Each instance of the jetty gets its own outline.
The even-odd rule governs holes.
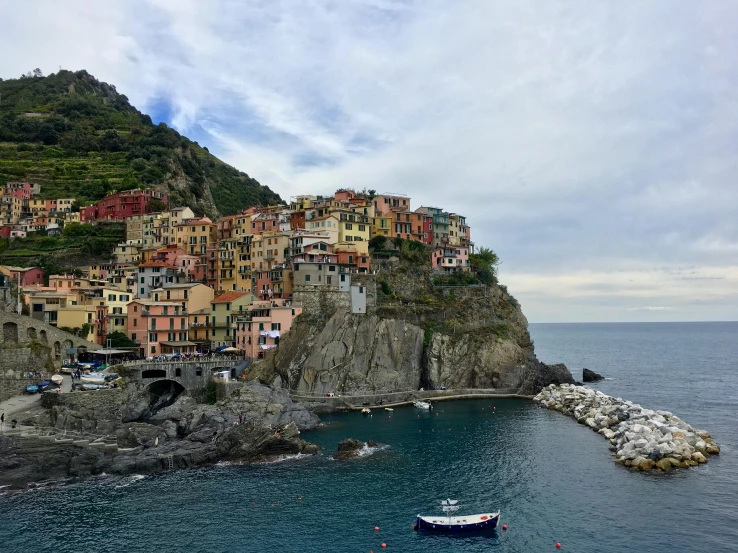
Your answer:
[[[675,415],[667,411],[646,409],[630,401],[612,397],[586,387],[567,384],[557,385],[551,384],[532,399],[542,406],[576,418],[580,424],[588,426],[609,440],[618,464],[644,471],[654,470],[665,471],[675,468],[688,468],[708,461],[709,456],[719,454],[720,448],[707,431],[695,429]]]

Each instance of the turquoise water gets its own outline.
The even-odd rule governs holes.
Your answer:
[[[406,408],[377,412],[370,418],[349,414],[325,417],[326,428],[304,436],[332,453],[341,438],[375,439],[389,447],[353,461],[332,461],[325,455],[257,466],[223,466],[144,477],[102,478],[74,485],[0,497],[0,551],[81,551],[364,552],[381,550],[408,552],[435,551],[555,551],[554,544],[560,541],[563,551],[597,552],[647,551],[736,552],[738,541],[738,492],[736,410],[738,403],[738,324],[704,325],[531,325],[539,356],[549,362],[561,360],[580,370],[583,365],[613,378],[597,386],[604,391],[639,401],[648,407],[671,409],[694,425],[709,429],[723,447],[723,455],[698,469],[661,474],[634,473],[614,464],[605,440],[573,420],[523,401],[507,400],[439,403],[437,416]],[[507,531],[484,537],[434,536],[411,531],[415,514],[434,514],[436,500],[447,497],[461,499],[469,513],[500,508]]]

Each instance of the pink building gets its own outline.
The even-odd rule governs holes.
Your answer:
[[[334,196],[334,200],[341,200],[348,201],[354,198],[356,195],[355,191],[350,189],[343,189],[336,192]]]
[[[133,189],[111,194],[91,206],[83,208],[80,212],[80,222],[86,222],[100,220],[107,220],[122,221],[131,216],[152,213],[149,204],[153,199],[168,203],[167,195],[149,190]]]
[[[2,195],[11,195],[16,197],[22,200],[29,200],[31,197],[31,184],[27,183],[8,183],[3,187],[2,191]]]
[[[129,338],[140,347],[141,354],[145,357],[154,357],[162,354],[195,352],[195,344],[188,341],[189,322],[187,313],[178,303],[161,301],[154,301],[137,299],[128,304],[128,322],[127,333]]]
[[[244,351],[245,355],[252,358],[262,358],[266,352],[277,347],[281,338],[290,330],[293,319],[302,313],[302,306],[293,306],[291,301],[282,299],[274,299],[269,301],[255,301],[248,308],[248,314],[236,317],[236,347]]]
[[[160,248],[151,254],[151,262],[160,262],[164,264],[175,268],[187,274],[190,281],[199,281],[203,280],[205,273],[205,267],[202,265],[200,256],[187,254],[184,249],[180,248],[175,243],[167,246]]]
[[[0,266],[0,273],[4,274],[7,278],[11,279],[14,284],[20,282],[21,287],[28,286],[34,286],[39,285],[43,286],[44,282],[44,274],[42,269],[35,267],[24,268],[9,266]]]
[[[471,270],[469,259],[469,248],[466,246],[456,246],[448,244],[435,248],[432,253],[432,266],[435,271],[447,273],[460,272],[467,272]]]
[[[378,215],[385,215],[393,211],[410,211],[410,199],[407,195],[399,194],[385,193],[374,197],[373,201],[375,208],[375,213]]]

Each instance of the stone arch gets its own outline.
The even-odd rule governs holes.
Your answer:
[[[67,339],[62,343],[63,348],[67,349],[69,348],[73,348],[73,343],[71,340]]]
[[[141,378],[145,379],[148,378],[166,378],[167,374],[166,370],[162,369],[148,369],[141,372]]]
[[[38,336],[36,328],[32,327],[28,327],[27,330],[27,336],[29,340],[35,341],[38,337]]]
[[[54,350],[54,354],[57,358],[61,356],[61,344],[59,341],[55,341],[53,345]]]
[[[43,328],[40,332],[40,341],[45,344],[48,344],[48,339],[46,330],[43,330]]]
[[[3,337],[4,343],[18,343],[18,325],[13,322],[7,322],[3,324]]]

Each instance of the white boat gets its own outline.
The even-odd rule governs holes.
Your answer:
[[[385,411],[391,411],[389,412],[393,411],[393,408],[391,408],[385,407],[385,409],[384,407]]]
[[[361,411],[362,415],[366,415],[370,414],[370,409],[366,407],[364,407]]]
[[[414,402],[414,407],[420,409],[426,410],[430,410],[432,409],[432,405],[430,402],[426,402],[419,400],[418,400]]]
[[[101,384],[105,383],[105,375],[99,373],[95,374],[84,374],[80,376],[80,380],[82,383]]]
[[[500,518],[500,512],[485,513],[470,515],[452,515],[460,509],[457,500],[447,499],[441,501],[441,508],[444,513],[443,515],[429,516],[425,516],[417,515],[416,524],[413,529],[420,530],[427,530],[441,532],[463,532],[493,530],[498,526]]]
[[[50,380],[54,384],[58,386],[61,386],[63,382],[63,377],[64,376],[56,374],[58,375],[53,375]]]
[[[60,370],[60,372],[66,374],[70,374],[77,369],[73,366],[62,366]]]

